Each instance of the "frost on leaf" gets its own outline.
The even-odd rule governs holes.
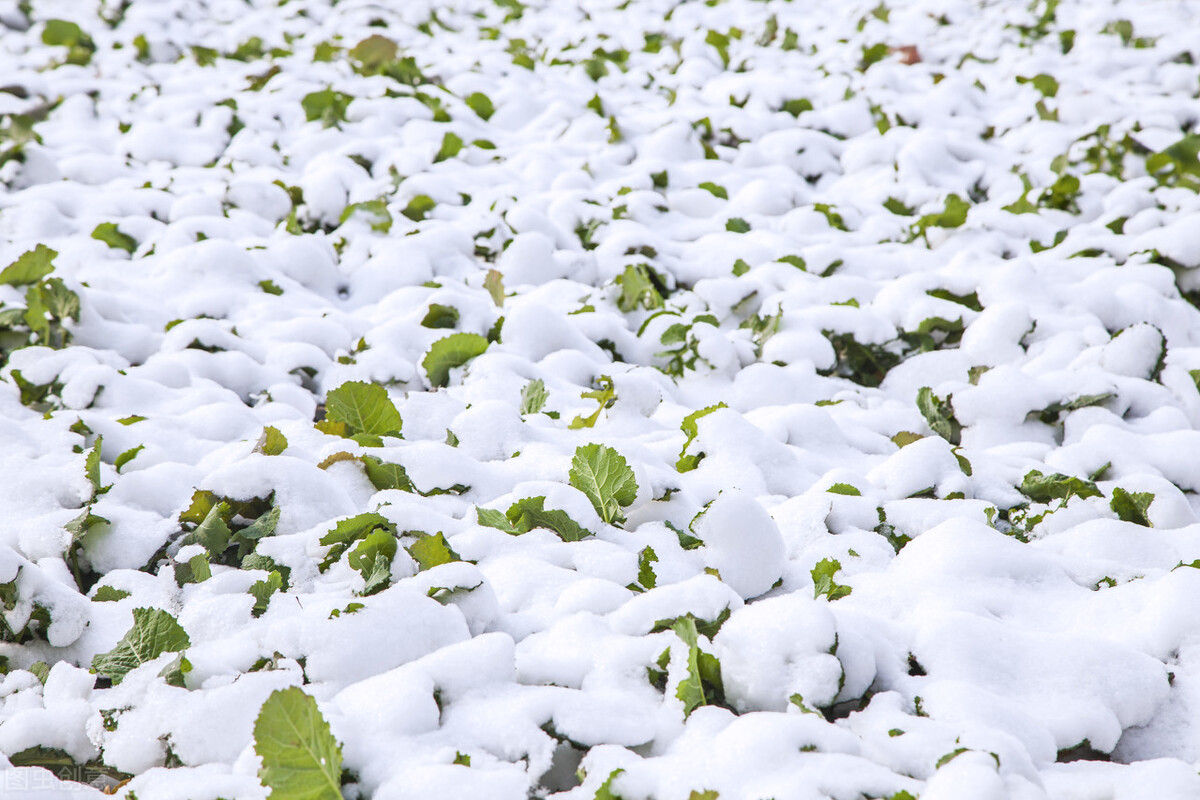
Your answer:
[[[630,506],[636,498],[638,488],[633,472],[622,455],[612,448],[594,443],[577,447],[569,475],[570,484],[586,495],[602,520],[608,524],[619,525],[625,521],[620,509]]]
[[[485,351],[489,343],[485,337],[474,333],[456,333],[436,341],[421,362],[431,386],[435,388],[448,386],[450,370],[462,366]]]
[[[342,769],[341,746],[333,736],[314,699],[297,686],[274,691],[262,706],[254,726],[254,749],[263,762],[257,776],[269,790],[271,800],[341,800],[340,782]]]
[[[182,652],[191,644],[188,634],[171,615],[160,609],[138,608],[133,610],[134,624],[112,651],[93,657],[92,669],[110,678],[114,684],[119,684],[130,671],[168,652]]]

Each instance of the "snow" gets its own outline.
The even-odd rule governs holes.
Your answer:
[[[0,793],[6,797],[99,797],[103,786],[126,798],[266,798],[253,726],[272,691],[297,685],[314,698],[345,756],[347,798],[594,798],[603,782],[622,799],[897,797],[1083,800],[1188,797],[1200,794],[1200,501],[1200,352],[1197,127],[1196,1],[975,3],[959,0],[851,4],[489,1],[92,2],[0,0],[0,268],[41,244],[56,251],[51,276],[80,300],[61,337],[30,332],[30,284],[0,285]],[[157,653],[117,681],[90,668],[130,632],[134,609],[162,609],[188,633],[182,686],[160,674],[180,653]],[[328,426],[331,392],[350,380],[381,384],[403,419],[402,436],[343,438]],[[578,446],[610,446],[625,459],[637,486],[615,514],[568,476]],[[394,527],[396,550],[372,592],[359,541],[325,565],[334,526],[373,511]],[[587,531],[579,542],[541,526],[515,536],[488,522],[533,497]],[[441,338],[460,331],[487,337],[489,347],[433,388],[426,356]],[[425,77],[368,74],[351,50],[370,35],[387,36]],[[182,518],[205,491],[231,504],[225,551]],[[73,20],[95,43],[91,55],[41,40],[49,19]],[[1070,497],[1033,498],[1031,472],[1075,485]],[[276,526],[256,541],[238,537],[266,506],[279,509]],[[690,614],[701,658],[719,662],[718,686],[677,631]],[[380,483],[371,459],[402,468],[415,491]],[[326,88],[346,96],[323,120],[305,108]],[[917,407],[925,386],[960,429]],[[256,445],[270,425],[288,440],[275,455]],[[194,557],[211,560],[211,577],[183,581]],[[420,550],[440,533],[450,554]],[[105,223],[131,240],[103,242]]]

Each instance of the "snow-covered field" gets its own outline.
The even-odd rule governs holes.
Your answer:
[[[1200,798],[1200,4],[1193,0],[816,2],[775,0],[0,0],[0,729],[3,797],[288,798],[656,800]]]

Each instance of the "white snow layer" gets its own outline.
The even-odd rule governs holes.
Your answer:
[[[0,266],[42,246],[55,250],[51,280],[0,275],[0,794],[9,797],[215,798],[263,798],[253,723],[272,691],[298,685],[315,698],[344,754],[346,798],[958,799],[1084,800],[1200,797],[1200,161],[1200,2],[791,2],[784,0],[414,0],[405,3],[317,0],[0,0]],[[177,654],[167,651],[112,683],[89,667],[131,630],[134,609],[163,609],[188,633],[184,684],[165,678]],[[324,426],[326,394],[350,380],[381,385],[403,419],[402,436],[353,441]],[[208,553],[185,516],[198,489],[236,505],[235,529],[275,507],[276,526],[244,552]],[[615,515],[568,478],[576,448],[592,442],[621,453],[637,485]],[[376,586],[353,554],[327,559],[335,525],[370,511],[394,527],[399,548]],[[533,497],[584,531],[559,537],[544,520],[520,536],[481,523]],[[486,336],[487,350],[433,375],[426,354],[451,332]],[[380,489],[369,459],[402,466],[411,485]],[[440,533],[454,560],[428,565],[416,545]],[[77,310],[36,299],[41,290],[74,293]],[[268,425],[287,438],[281,453],[256,446]],[[287,582],[258,598],[274,568]],[[211,555],[211,578],[188,572]]]

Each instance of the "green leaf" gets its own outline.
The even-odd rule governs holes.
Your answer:
[[[852,590],[849,586],[839,584],[833,579],[836,572],[842,568],[839,560],[827,558],[819,562],[811,571],[811,576],[814,583],[814,599],[824,594],[832,601],[850,594]]]
[[[393,533],[383,528],[375,528],[363,538],[360,543],[348,554],[348,565],[362,575],[366,584],[361,594],[365,596],[376,593],[390,585],[391,579],[390,565],[397,551],[397,541]]]
[[[436,207],[436,203],[433,199],[426,195],[417,195],[411,199],[401,213],[409,219],[415,222],[419,222],[425,219],[430,211]]]
[[[59,253],[39,243],[33,251],[28,251],[0,272],[0,283],[15,286],[34,284],[51,273],[54,268],[52,261]]]
[[[665,301],[648,267],[643,264],[626,266],[622,274],[615,279],[615,283],[622,289],[616,304],[620,310],[627,313],[636,309],[639,305],[646,310],[652,310],[663,307]]]
[[[573,430],[588,427],[593,427],[598,420],[601,413],[615,403],[616,397],[615,387],[610,375],[601,375],[596,379],[599,389],[581,393],[581,399],[594,399],[598,401],[597,411],[587,417],[578,414],[567,427]]]
[[[978,312],[982,311],[983,307],[979,300],[977,290],[965,295],[961,295],[953,293],[946,289],[934,289],[926,292],[927,295],[959,304]]]
[[[351,380],[328,392],[326,400],[326,420],[346,424],[353,434],[365,434],[373,436],[398,436],[402,427],[402,417],[389,397],[385,388],[377,384]]]
[[[181,540],[181,545],[198,544],[204,546],[208,553],[215,557],[219,557],[227,547],[232,533],[227,520],[232,517],[232,509],[226,501],[222,500],[211,507],[202,522],[191,532]]]
[[[146,417],[137,414],[118,419],[115,421],[124,426],[128,426],[147,419]]]
[[[489,344],[486,338],[476,333],[456,333],[436,341],[421,362],[432,388],[445,387],[449,384],[449,373],[451,369],[462,366],[485,351]]]
[[[502,273],[494,269],[489,269],[485,276],[483,284],[484,289],[488,292],[494,303],[497,307],[503,307],[505,296],[505,292]],[[499,319],[503,320],[503,316]]]
[[[369,225],[372,231],[380,233],[387,233],[392,229],[393,219],[384,199],[376,199],[347,205],[339,219],[339,224],[344,223],[356,215],[361,216]]]
[[[495,528],[511,535],[518,535],[527,531],[517,530],[509,520],[505,513],[498,510],[476,507],[478,524],[483,526]]]
[[[698,420],[720,409],[729,407],[722,401],[714,405],[695,411],[685,416],[681,423],[681,429],[686,437],[685,441],[676,464],[677,471],[682,473],[694,470],[705,456],[703,452],[693,455],[687,455],[686,450],[691,443],[698,435]]]
[[[948,395],[944,400],[934,395],[929,387],[921,387],[918,392],[916,404],[919,410],[932,431],[957,447],[961,442],[961,436],[962,426],[955,417],[952,402],[952,395]]]
[[[970,204],[955,194],[949,194],[943,211],[924,215],[910,228],[914,238],[926,236],[927,229],[931,227],[950,228],[957,228],[964,224],[967,218]]]
[[[1059,83],[1055,77],[1049,74],[1041,73],[1031,78],[1023,77],[1017,77],[1018,84],[1030,84],[1046,98],[1055,98],[1059,88]]]
[[[394,538],[396,531],[395,526],[386,518],[376,512],[366,512],[339,522],[319,540],[319,544],[331,547],[318,567],[322,573],[339,560],[342,555],[354,543],[364,539],[377,529],[381,529]]]
[[[519,412],[523,416],[541,412],[545,405],[548,395],[542,379],[534,379],[525,385],[522,391]]]
[[[883,204],[884,208],[893,214],[900,216],[911,216],[915,213],[915,209],[906,205],[900,200],[890,196]]]
[[[421,320],[421,325],[427,328],[442,329],[453,329],[461,317],[458,311],[455,307],[435,303],[430,305],[425,317]]]
[[[544,508],[545,496],[520,499],[511,506],[505,515],[509,523],[510,533],[521,534],[537,528],[543,528],[553,531],[565,542],[579,541],[594,534],[579,525],[564,510]],[[488,524],[482,522],[484,517],[480,516],[481,524]]]
[[[345,114],[349,104],[355,98],[328,88],[327,89],[307,94],[301,99],[301,104],[306,116],[307,121],[320,121],[324,127],[330,127],[339,122],[345,121]]]
[[[258,282],[259,288],[265,293],[275,296],[280,296],[284,293],[282,288],[269,279],[266,279]]]
[[[109,520],[91,513],[91,506],[87,505],[77,517],[68,522],[63,526],[66,531],[71,534],[72,541],[78,541],[84,536],[90,532],[93,527],[102,524],[109,524]]]
[[[91,238],[104,242],[111,248],[124,250],[131,254],[136,250],[138,244],[136,239],[120,231],[115,223],[101,223],[92,231]]]
[[[270,570],[266,580],[257,581],[249,587],[249,593],[256,599],[252,611],[253,617],[261,616],[269,606],[271,596],[282,589],[283,581],[280,571]]]
[[[495,110],[494,104],[488,96],[480,92],[475,92],[465,97],[464,101],[473,112],[481,118],[486,121],[494,114]]]
[[[684,703],[684,714],[685,720],[698,706],[724,701],[723,685],[718,658],[699,649],[699,637],[695,618],[689,614],[675,620],[672,629],[688,648],[687,667],[687,676],[680,682],[675,695]]]
[[[794,117],[798,117],[801,113],[813,110],[813,104],[808,99],[802,98],[798,98],[785,101],[779,110],[790,114]]]
[[[260,437],[255,446],[253,452],[262,454],[268,456],[277,456],[284,452],[288,446],[288,441],[284,435],[278,429],[273,426],[265,426],[263,432]]]
[[[1093,482],[1059,473],[1046,476],[1039,470],[1032,470],[1027,473],[1018,489],[1034,502],[1049,503],[1056,499],[1065,502],[1072,497],[1086,498],[1091,497],[1102,497],[1102,494]]]
[[[1062,414],[1082,408],[1099,405],[1105,402],[1114,396],[1111,392],[1092,395],[1083,395],[1068,401],[1056,401],[1040,411],[1033,411],[1028,414],[1027,418],[1035,417],[1045,424],[1052,425],[1057,424]]]
[[[594,796],[594,800],[623,800],[623,798],[612,790],[611,786],[615,778],[625,771],[619,768],[612,771],[598,789]]]
[[[190,646],[190,640],[186,632],[172,616],[161,609],[139,608],[133,610],[134,625],[110,652],[93,657],[92,670],[110,678],[113,684],[119,684],[129,672],[167,652],[181,652]]]
[[[656,587],[657,577],[652,564],[659,561],[658,557],[652,547],[648,546],[639,551],[638,566],[638,584],[645,589],[652,589]]]
[[[1146,527],[1153,527],[1148,515],[1148,509],[1154,500],[1155,494],[1148,492],[1129,492],[1119,487],[1113,489],[1110,507],[1118,516],[1122,520]]]
[[[434,159],[434,163],[439,163],[454,157],[462,150],[464,144],[462,139],[453,132],[447,132],[444,136],[439,150]]]
[[[846,483],[835,483],[825,490],[829,493],[851,496],[861,496],[861,492],[858,488]]]
[[[254,726],[254,749],[263,762],[257,776],[270,791],[271,800],[341,800],[342,750],[319,710],[315,699],[298,686],[274,691],[262,706]]]
[[[73,22],[60,19],[52,19],[47,22],[42,34],[42,42],[47,45],[68,47],[67,63],[82,66],[89,63],[96,47],[91,37],[82,30],[79,25]]]
[[[111,487],[102,486],[100,474],[101,455],[103,436],[98,436],[93,446],[87,453],[85,457],[85,475],[92,487],[92,498],[104,493]]]
[[[181,587],[189,583],[200,583],[212,577],[211,567],[207,554],[201,553],[192,557],[185,562],[175,563],[174,568],[174,575],[177,585]]]
[[[364,466],[368,479],[377,490],[395,489],[408,492],[414,492],[415,488],[411,482],[404,467],[400,464],[385,462],[372,456],[361,456],[359,459]]]
[[[115,602],[131,595],[129,591],[117,589],[109,585],[102,585],[97,588],[91,599],[95,602]]]
[[[725,227],[726,231],[742,234],[750,232],[751,228],[750,224],[745,220],[741,218],[730,218],[726,223]]]
[[[349,56],[355,63],[354,68],[357,73],[364,75],[373,75],[380,74],[385,67],[396,60],[399,50],[397,43],[383,36],[376,34],[365,38],[349,51]]]
[[[569,484],[586,494],[602,520],[609,524],[619,525],[625,521],[619,510],[630,505],[635,501],[638,487],[633,472],[622,455],[612,448],[598,444],[592,443],[576,448],[569,474]]]
[[[118,455],[114,462],[115,470],[119,473],[124,465],[133,459],[144,449],[145,445],[141,444],[127,450]]]
[[[463,560],[451,547],[442,532],[432,535],[420,536],[417,541],[406,550],[418,564],[420,572],[444,564]],[[504,515],[499,512],[493,512],[503,518]]]
[[[698,188],[708,191],[709,193],[718,198],[728,200],[728,195],[727,191],[724,187],[711,182],[703,182],[698,184]]]

